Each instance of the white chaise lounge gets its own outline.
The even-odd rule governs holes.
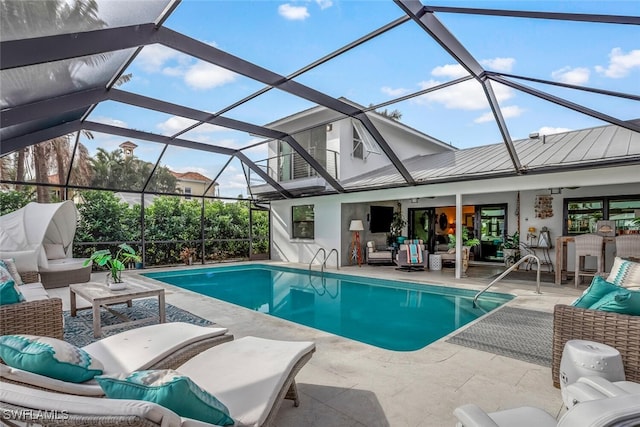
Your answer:
[[[210,348],[175,369],[180,373],[189,376],[197,385],[220,400],[228,409],[237,426],[271,426],[284,397],[295,401],[295,407],[299,404],[295,382],[295,376],[311,357],[316,348],[314,342],[296,342],[272,340],[254,337],[246,337]],[[39,411],[58,412],[64,407],[64,425],[81,425],[122,426],[126,425],[171,427],[176,426],[203,427],[212,425],[204,422],[181,418],[172,411],[149,402],[80,396],[36,389],[13,383],[3,383],[0,389],[0,414],[11,420],[24,420],[24,416]]]
[[[233,340],[233,335],[229,334],[227,328],[206,327],[180,322],[173,322],[146,326],[126,331],[102,339],[81,348],[104,365],[104,374],[114,374],[149,369],[174,369],[192,357],[216,345]],[[73,383],[59,380],[0,364],[0,389],[8,382],[16,383],[68,394],[90,396],[102,396],[105,394],[95,380],[82,383]]]

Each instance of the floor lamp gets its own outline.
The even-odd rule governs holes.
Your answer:
[[[353,235],[350,250],[350,264],[353,264],[354,260],[358,265],[359,267],[362,263],[362,253],[360,240],[360,236],[359,232],[364,230],[363,223],[361,220],[351,220],[349,231],[353,231]]]

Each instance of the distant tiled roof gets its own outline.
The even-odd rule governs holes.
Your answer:
[[[600,166],[604,164],[640,163],[640,134],[614,125],[597,127],[513,141],[524,171],[538,171],[564,169],[579,167]],[[418,183],[423,183],[459,180],[468,180],[486,177],[514,174],[513,164],[504,143],[490,145],[428,155],[417,156],[404,160],[403,164]],[[392,164],[343,181],[344,185],[349,187],[370,186],[383,186],[405,182]]]
[[[203,175],[197,172],[190,172],[190,171],[182,173],[171,171],[171,172],[176,178],[185,180],[198,181],[211,181],[210,179]]]

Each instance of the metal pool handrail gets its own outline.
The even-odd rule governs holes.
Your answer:
[[[309,272],[311,272],[311,268],[313,263],[318,256],[320,252],[324,253],[324,257],[321,266],[321,272],[323,272],[325,267],[326,267],[326,262],[334,251],[336,255],[336,267],[339,271],[339,257],[337,249],[331,249],[328,255],[326,253],[325,249],[321,247],[316,252],[309,264]]]
[[[532,259],[536,261],[537,265],[536,293],[541,295],[540,288],[540,261],[538,257],[532,254],[527,254],[518,261],[490,283],[490,284],[476,294],[473,300],[473,307],[476,308],[476,302],[479,296],[487,290],[493,285],[499,281],[525,261]]]
[[[325,261],[326,263],[326,253],[325,249],[321,247],[321,248],[318,249],[309,264],[309,271],[311,271],[311,268],[313,263],[321,251],[322,252],[325,254],[324,260],[322,265],[324,266]]]

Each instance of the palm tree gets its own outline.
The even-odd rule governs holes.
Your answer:
[[[3,27],[3,37],[10,39],[18,39],[64,33],[94,30],[105,27],[106,23],[99,18],[97,1],[93,0],[3,0],[0,4],[0,22]],[[3,97],[9,107],[25,101],[25,94],[33,93],[33,81],[47,80],[52,91],[42,91],[31,97],[26,101],[36,101],[43,98],[60,95],[57,91],[78,87],[76,72],[79,61],[86,64],[97,65],[105,60],[105,55],[92,55],[72,61],[58,61],[47,63],[45,71],[42,67],[26,67],[3,75],[4,85]],[[70,157],[69,136],[62,136],[51,140],[17,151],[16,180],[20,182],[25,181],[26,162],[30,154],[33,159],[36,183],[48,183],[49,172],[56,166],[58,177],[60,184],[66,183],[65,162],[68,167]],[[39,186],[37,190],[38,201],[43,202],[51,201],[48,188]]]

